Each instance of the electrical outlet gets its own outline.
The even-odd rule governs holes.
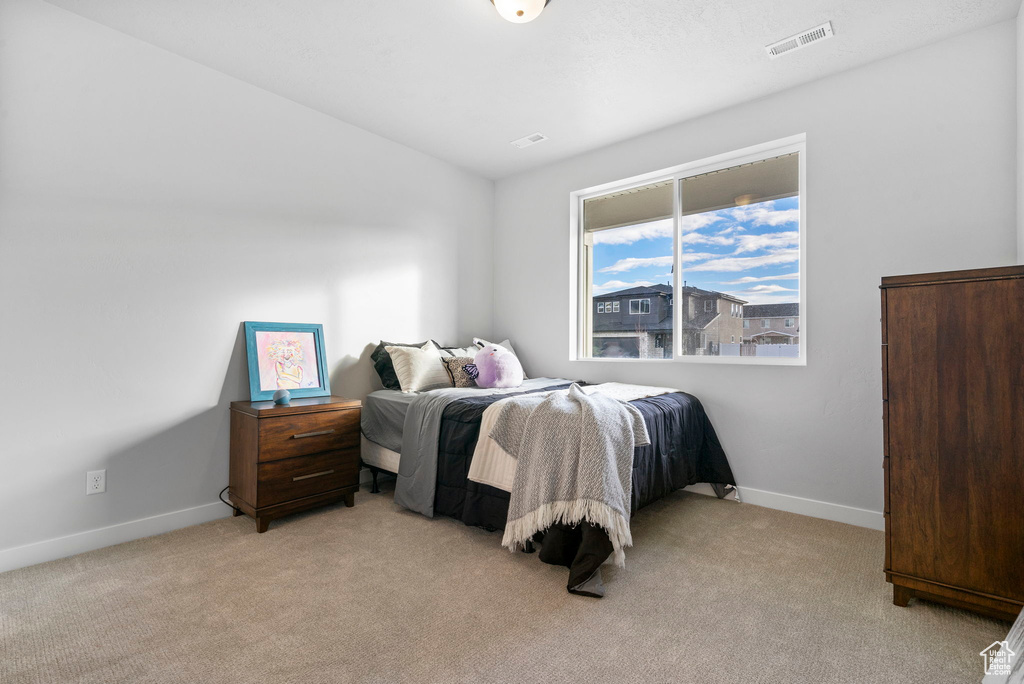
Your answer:
[[[86,494],[89,495],[104,493],[106,491],[105,470],[87,471],[87,487]]]

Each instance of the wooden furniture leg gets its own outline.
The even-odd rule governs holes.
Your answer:
[[[268,530],[270,520],[265,517],[257,517],[255,519],[258,533],[264,533]]]
[[[344,495],[344,499],[346,507],[354,507],[354,491],[350,491]]]
[[[243,513],[240,509],[236,508],[233,508],[232,518],[233,517],[237,517],[243,515]]]
[[[893,585],[893,601],[894,605],[902,607],[907,607],[912,594],[911,590],[905,587],[897,585]]]

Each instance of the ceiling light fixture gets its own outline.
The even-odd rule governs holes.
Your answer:
[[[549,0],[491,0],[498,13],[505,19],[514,23],[526,23],[536,18],[548,4]]]

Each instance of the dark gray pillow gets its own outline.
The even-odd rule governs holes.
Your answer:
[[[418,343],[402,343],[388,342],[382,340],[371,354],[371,359],[375,370],[380,378],[382,384],[385,389],[401,390],[401,386],[397,377],[391,357],[384,347],[389,346],[414,347],[419,348],[432,341],[428,340]]]

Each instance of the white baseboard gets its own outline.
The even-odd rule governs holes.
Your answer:
[[[864,509],[745,487],[738,487],[740,502],[848,524],[878,530],[884,530],[884,516],[882,512]]]
[[[232,511],[221,502],[216,502],[105,527],[3,550],[0,550],[0,572],[21,568],[141,538],[155,535],[229,516]]]
[[[221,501],[199,506],[8,549],[0,551],[0,572],[16,569],[190,526],[229,516],[231,511]],[[879,512],[739,486],[740,500],[745,503],[880,530],[884,529],[883,513]],[[710,485],[693,485],[686,490],[714,496]],[[361,484],[367,484],[370,480],[369,471],[365,470],[360,475]]]
[[[0,573],[78,554],[121,543],[159,534],[229,516],[232,512],[221,501],[105,527],[3,550],[0,550]],[[370,472],[365,469],[360,474],[360,484],[369,484],[371,480]]]

